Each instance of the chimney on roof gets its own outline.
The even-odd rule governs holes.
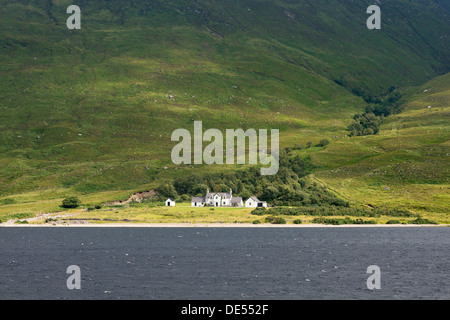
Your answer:
[[[230,187],[230,192],[229,192],[231,196],[232,194],[232,189]]]

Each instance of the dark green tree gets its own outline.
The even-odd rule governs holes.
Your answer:
[[[62,207],[67,208],[76,208],[80,206],[81,205],[81,201],[76,197],[66,197],[62,202]]]
[[[264,189],[262,194],[261,199],[267,201],[271,201],[279,196],[279,192],[278,189],[273,186],[270,186]]]
[[[156,190],[159,194],[161,198],[169,198],[176,199],[178,195],[176,190],[172,183],[167,183],[160,185]]]

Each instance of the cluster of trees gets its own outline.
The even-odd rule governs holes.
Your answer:
[[[401,93],[397,92],[387,95],[385,100],[384,100],[380,103],[373,104],[369,104],[366,108],[366,112],[370,112],[377,116],[382,116],[386,117],[390,115],[399,113],[402,110],[400,101],[402,97]]]
[[[394,106],[402,98],[401,94],[397,91],[398,87],[392,86],[383,94],[376,96],[371,93],[364,88],[356,85],[351,81],[349,81],[342,76],[340,78],[334,80],[337,84],[345,88],[352,93],[357,96],[362,98],[366,103],[374,105],[385,105]]]
[[[342,76],[334,82],[344,87],[367,102],[368,104],[363,114],[355,114],[353,117],[354,120],[348,128],[350,132],[349,136],[356,136],[373,135],[379,133],[379,127],[385,118],[392,114],[400,113],[401,109],[401,100],[402,96],[400,92],[398,92],[396,86],[391,86],[386,93],[379,96],[375,96],[361,87],[352,85],[351,83],[347,81]]]
[[[377,116],[371,112],[366,112],[361,115],[356,113],[353,117],[353,122],[349,126],[347,130],[350,131],[350,136],[354,136],[373,135],[379,133],[379,127],[383,121],[384,116]]]
[[[259,169],[255,167],[237,171],[232,173],[213,173],[201,175],[194,175],[178,178],[173,182],[168,182],[161,185],[156,190],[160,195],[161,199],[166,198],[174,198],[183,201],[190,201],[191,196],[204,196],[208,189],[215,192],[228,192],[232,188],[234,196],[239,196],[245,199],[255,195],[261,200],[269,202],[275,205],[289,205],[293,206],[316,205],[330,205],[345,206],[349,204],[347,203],[323,187],[304,178],[310,171],[311,167],[309,159],[304,159],[285,150],[280,150],[280,167],[277,175],[269,176],[261,176]]]
[[[350,136],[373,135],[379,133],[379,127],[385,118],[392,114],[395,114],[401,111],[400,101],[402,97],[401,93],[397,92],[392,92],[397,89],[395,87],[391,87],[388,94],[382,99],[376,98],[375,100],[371,95],[366,102],[371,103],[366,108],[363,114],[354,114],[352,124],[348,127],[348,131],[350,131]]]
[[[374,96],[363,89],[359,87],[353,88],[352,92],[356,95],[363,98],[369,105],[376,106],[384,106],[387,108],[380,108],[380,111],[385,109],[384,114],[391,112],[398,106],[397,103],[401,98],[402,96],[400,92],[396,92],[397,87],[391,86],[386,93],[380,96]],[[390,109],[390,111],[387,110]]]

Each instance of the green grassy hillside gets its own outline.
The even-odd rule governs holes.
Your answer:
[[[449,220],[450,194],[450,73],[430,81],[413,92],[402,113],[387,118],[378,135],[340,139],[325,150],[312,155],[313,162],[326,168],[316,173],[316,178],[323,182],[346,198],[352,199],[354,204],[403,208],[425,214],[430,213]]]
[[[163,181],[195,172],[233,171],[233,166],[213,166],[177,167],[170,162],[170,151],[175,144],[170,141],[172,130],[179,128],[192,129],[194,120],[202,120],[205,128],[279,128],[282,147],[319,142],[323,137],[333,142],[324,150],[311,148],[300,153],[313,159],[317,178],[334,188],[348,199],[358,202],[369,194],[376,199],[384,192],[377,189],[380,185],[417,186],[430,185],[438,190],[448,179],[443,162],[447,125],[439,111],[409,108],[421,104],[431,91],[412,96],[406,112],[387,119],[379,136],[346,138],[346,129],[353,114],[363,111],[367,103],[349,91],[352,87],[359,87],[375,96],[384,94],[392,86],[400,87],[407,97],[412,88],[450,70],[449,11],[444,1],[382,1],[382,30],[367,30],[366,25],[368,3],[344,1],[231,0],[211,1],[132,1],[0,0],[0,31],[0,196],[14,198],[18,204],[1,208],[6,211],[27,209],[26,202],[60,198],[67,194],[78,194],[98,200],[124,197],[127,192],[155,187]],[[82,30],[66,29],[66,7],[72,4],[80,5],[82,12]],[[391,194],[398,193],[391,202],[407,206],[402,189],[391,188]],[[431,196],[425,195],[421,199],[414,198],[414,205],[428,206]],[[391,165],[387,171],[369,178],[368,171]],[[372,193],[359,192],[358,183],[375,186]],[[448,89],[448,76],[435,80],[444,91]],[[351,168],[350,177],[336,174]],[[337,79],[345,80],[346,88],[336,84]],[[53,202],[41,210],[55,208]]]

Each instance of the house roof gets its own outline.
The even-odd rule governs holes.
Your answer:
[[[172,198],[168,198],[166,201],[170,201],[168,200],[175,202]]]
[[[238,203],[242,202],[242,198],[240,197],[232,197],[231,202],[232,203]]]
[[[247,199],[247,201],[251,199],[252,200],[256,202],[262,202],[260,200],[255,197],[249,197],[251,198]]]
[[[193,197],[191,201],[192,202],[203,202],[201,203],[205,202],[205,197]]]
[[[211,193],[207,193],[206,198],[213,198],[216,194],[220,196],[221,198],[226,199],[230,199],[232,198],[232,194],[228,193],[220,192],[213,192]]]

